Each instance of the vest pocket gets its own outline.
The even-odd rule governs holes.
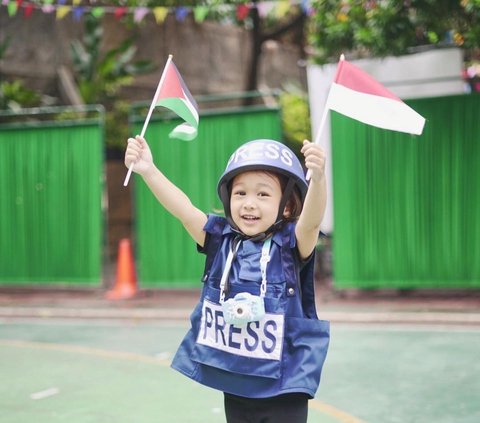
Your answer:
[[[315,391],[319,385],[322,368],[325,361],[329,343],[330,333],[330,322],[323,320],[302,318],[300,317],[287,317],[285,327],[286,333],[284,359],[284,369],[285,375],[288,379],[290,387],[305,387]]]
[[[267,313],[262,320],[248,323],[244,326],[236,326],[225,323],[221,306],[205,299],[203,303],[201,321],[196,340],[191,356],[192,361],[230,372],[246,375],[277,379],[281,377],[281,364],[283,349],[284,325],[284,315]]]

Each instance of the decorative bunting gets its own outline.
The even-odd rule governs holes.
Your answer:
[[[289,0],[280,0],[277,5],[277,6],[274,11],[275,12],[275,16],[278,20],[286,16],[291,8]]]
[[[193,9],[194,20],[200,23],[204,21],[208,15],[209,9],[207,6],[198,6]]]
[[[195,21],[200,23],[204,21],[212,9],[221,14],[235,13],[237,20],[241,22],[247,18],[251,9],[256,7],[260,16],[264,18],[273,13],[275,17],[280,18],[284,17],[293,5],[298,5],[306,13],[312,13],[311,0],[281,0],[275,1],[269,0],[256,3],[231,4],[219,3],[212,6],[204,6],[151,7],[139,6],[135,7],[123,6],[95,6],[96,0],[91,0],[87,2],[79,0],[0,0],[0,6],[6,6],[9,17],[14,17],[18,12],[19,8],[23,9],[24,18],[29,18],[35,9],[47,14],[55,13],[57,20],[63,19],[71,11],[75,21],[81,20],[84,14],[88,13],[99,19],[106,13],[113,14],[118,21],[128,14],[132,14],[134,23],[139,23],[151,12],[158,24],[162,24],[170,12],[174,13],[178,22],[184,22],[191,11]]]
[[[91,10],[92,17],[93,16],[97,18],[97,19],[102,17],[105,13],[105,9],[102,7],[96,7]]]
[[[184,22],[189,11],[188,8],[187,8],[183,6],[180,6],[175,9],[175,13],[177,21],[182,22]]]
[[[84,7],[80,6],[74,8],[72,14],[73,12],[73,17],[75,21],[80,21],[83,15],[84,11]]]
[[[142,21],[144,17],[148,14],[149,10],[148,8],[144,7],[138,7],[140,8],[135,8],[134,13],[134,22],[138,23]]]
[[[240,4],[242,5],[238,5],[236,11],[236,16],[239,21],[241,21],[245,20],[248,15],[250,11],[250,7],[246,4]]]
[[[312,6],[311,5],[311,0],[301,0],[300,6],[304,12],[305,13],[310,16],[311,15],[314,13],[314,10]]]
[[[50,4],[45,4],[47,5],[42,6],[41,11],[47,14],[49,14],[55,11],[55,7],[54,6]]]
[[[153,12],[156,22],[159,23],[159,24],[164,22],[169,12],[169,9],[165,7],[155,7],[153,10]]]
[[[24,16],[27,18],[29,18],[31,15],[34,9],[33,4],[27,4],[24,8]]]
[[[70,12],[71,8],[70,6],[62,6],[64,5],[57,7],[56,12],[56,18],[59,20],[63,19],[66,15]]]
[[[16,15],[17,11],[18,8],[17,3],[11,2],[7,4],[7,10],[10,17],[12,17]]]
[[[272,11],[275,7],[276,3],[273,1],[268,1],[257,4],[257,6],[258,12],[260,17],[263,18],[267,17]]]
[[[115,7],[114,17],[119,20],[127,13],[128,9],[127,7],[117,7],[116,9]]]

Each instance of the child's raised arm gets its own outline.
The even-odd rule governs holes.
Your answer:
[[[298,249],[301,257],[304,259],[310,256],[316,246],[320,229],[320,225],[323,218],[326,206],[326,191],[325,168],[325,155],[322,149],[317,145],[305,140],[301,151],[305,158],[305,164],[308,170],[310,170],[311,177],[303,208],[296,226],[296,236]]]
[[[147,185],[160,203],[175,217],[180,220],[185,228],[191,236],[199,245],[203,246],[205,239],[205,233],[203,229],[207,221],[206,214],[193,205],[188,196],[175,185],[155,166],[150,149],[146,141],[142,137],[138,136],[135,138],[129,138],[125,156],[125,164],[128,168],[132,162],[135,163],[134,171],[141,175]]]

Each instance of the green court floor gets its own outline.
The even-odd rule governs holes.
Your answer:
[[[222,394],[193,382],[169,368],[169,363],[187,327],[186,323],[141,321],[56,320],[48,319],[10,320],[0,320],[0,399],[1,421],[8,423],[52,423],[59,422],[80,423],[141,423],[145,422],[206,423],[224,422]],[[317,397],[310,402],[309,423],[345,423],[480,423],[480,328],[401,325],[383,326],[333,324],[331,345]]]

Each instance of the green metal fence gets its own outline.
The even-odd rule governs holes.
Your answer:
[[[57,108],[24,110],[21,114],[2,113],[0,117],[0,284],[31,284],[100,284],[101,272],[103,233],[103,222],[101,201],[103,184],[103,125],[104,115],[102,107],[90,108]]]
[[[419,137],[377,129],[357,122],[332,112],[334,204],[335,227],[333,236],[334,278],[336,288],[480,288],[480,95],[466,95],[409,101],[410,105],[427,119],[423,135]]]
[[[257,105],[233,108],[215,108],[207,110],[203,104],[198,136],[194,141],[186,142],[169,139],[167,134],[179,123],[178,119],[152,119],[145,136],[150,146],[157,166],[178,186],[189,196],[195,205],[206,212],[219,212],[223,210],[216,193],[216,184],[231,154],[235,148],[248,140],[259,138],[281,139],[281,118],[278,106],[268,107]],[[159,287],[184,287],[199,286],[205,257],[197,253],[195,244],[178,221],[169,215],[158,203],[141,179],[136,175],[134,179],[135,203],[135,244],[139,281],[142,286]],[[132,121],[134,133],[140,133],[146,114],[133,111]]]

